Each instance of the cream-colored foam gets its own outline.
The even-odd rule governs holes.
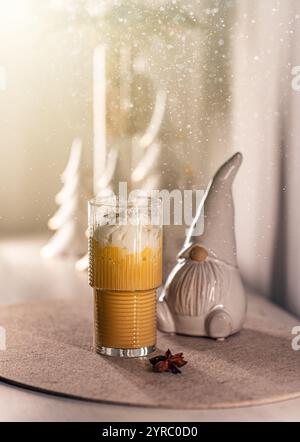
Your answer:
[[[156,249],[160,247],[161,230],[158,226],[146,225],[134,225],[130,224],[124,225],[111,225],[107,224],[98,227],[94,233],[94,239],[98,242],[101,247],[105,247],[110,246],[122,248],[124,252],[129,254],[134,253],[141,253],[146,248]]]

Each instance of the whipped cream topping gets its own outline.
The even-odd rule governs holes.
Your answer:
[[[147,247],[155,249],[160,247],[161,230],[158,226],[146,225],[108,225],[99,226],[94,233],[94,238],[102,247],[111,246],[123,248],[125,253],[140,253]]]
[[[161,227],[158,225],[154,225],[150,222],[150,218],[148,215],[148,211],[134,208],[122,211],[120,209],[117,211],[112,208],[108,211],[98,212],[97,227],[94,232],[94,238],[102,247],[111,246],[122,248],[125,253],[141,253],[146,247],[153,248],[159,248],[161,245]]]

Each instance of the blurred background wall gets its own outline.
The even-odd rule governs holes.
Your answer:
[[[59,21],[52,17],[53,12],[49,6],[58,2],[30,0],[13,0],[12,2],[1,0],[0,51],[0,64],[6,71],[6,89],[0,92],[1,175],[0,193],[1,215],[0,234],[19,234],[45,230],[48,219],[55,209],[54,196],[60,187],[59,177],[65,166],[73,138],[79,136],[83,138],[86,169],[91,171],[93,141],[92,62],[93,50],[101,41],[94,26],[87,22],[72,27],[67,20]],[[230,94],[228,88],[230,77],[228,70],[230,41],[235,8],[231,4],[206,0],[190,5],[183,1],[183,5],[193,12],[203,27],[203,31],[194,34],[195,41],[188,40],[178,62],[179,75],[175,76],[176,66],[169,94],[171,98],[168,103],[169,126],[165,132],[166,149],[164,171],[164,184],[167,188],[178,186],[178,169],[175,165],[179,162],[184,172],[180,185],[204,187],[218,165],[231,151],[228,140],[231,130],[229,124]],[[152,0],[153,8],[170,2],[162,0]],[[72,0],[59,3],[72,4]],[[167,62],[172,66],[172,56]],[[188,52],[193,46],[193,53]]]
[[[60,187],[60,176],[67,161],[72,140],[78,135],[84,139],[85,162],[87,168],[91,168],[92,116],[91,92],[92,88],[92,32],[68,32],[65,23],[56,23],[50,20],[48,1],[0,1],[0,65],[5,69],[6,81],[5,90],[0,90],[0,135],[1,139],[0,182],[0,234],[19,234],[46,230],[48,219],[55,209],[54,196]]]

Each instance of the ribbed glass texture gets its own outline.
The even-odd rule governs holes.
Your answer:
[[[162,243],[161,206],[158,200],[153,201],[147,197],[133,202],[125,204],[118,201],[111,203],[92,201],[89,206],[89,283],[94,288],[95,320],[95,346],[101,353],[101,348],[136,349],[144,347],[153,347],[156,342],[156,289],[162,284]]]

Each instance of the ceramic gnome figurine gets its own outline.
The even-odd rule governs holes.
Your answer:
[[[158,327],[161,331],[222,339],[240,330],[244,323],[246,311],[246,298],[236,261],[236,246],[234,226],[234,209],[232,191],[232,184],[242,161],[242,153],[236,153],[218,170],[208,187],[191,226],[182,250],[179,254],[177,264],[169,276],[157,306],[158,316]],[[204,206],[204,232],[199,236],[192,236],[195,225],[202,213]]]

